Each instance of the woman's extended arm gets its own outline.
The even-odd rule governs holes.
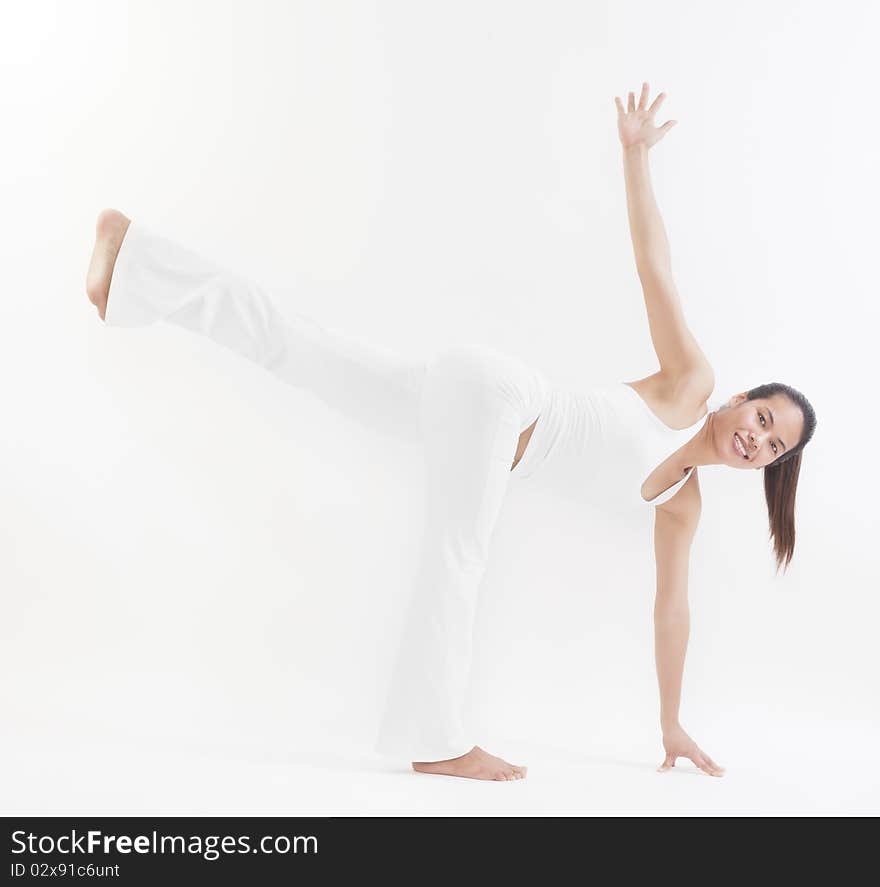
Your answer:
[[[655,637],[655,657],[660,695],[660,716],[664,747],[666,754],[661,770],[674,766],[677,757],[688,757],[698,767],[711,775],[721,776],[723,771],[691,738],[680,725],[679,712],[684,665],[689,634],[688,574],[690,550],[699,518],[699,492],[693,477],[674,498],[676,503],[655,509],[655,550],[657,581],[654,615]]]
[[[643,289],[652,341],[662,370],[673,381],[689,380],[701,396],[714,388],[714,378],[710,364],[687,326],[672,274],[670,246],[652,187],[648,157],[649,149],[666,134],[676,121],[669,121],[659,128],[654,125],[654,115],[665,97],[664,92],[658,95],[651,106],[647,108],[648,84],[644,83],[637,107],[633,92],[629,93],[628,111],[624,111],[620,98],[615,97],[618,110],[618,130],[622,146],[629,225],[637,270]]]
[[[647,146],[643,142],[622,148],[629,225],[636,266],[640,279],[648,275],[660,276],[667,275],[670,279],[672,274],[671,253],[666,231],[652,187]]]
[[[666,96],[661,92],[647,108],[648,84],[644,83],[637,108],[633,93],[629,92],[628,111],[624,112],[620,99],[616,98],[618,110],[618,130],[622,145],[629,221],[638,274],[671,272],[671,259],[669,245],[662,219],[652,190],[648,158],[648,150],[667,133],[676,121],[669,121],[661,127],[654,127],[654,115]]]

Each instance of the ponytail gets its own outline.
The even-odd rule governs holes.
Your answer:
[[[771,382],[750,390],[747,395],[748,400],[768,397],[775,394],[785,394],[800,410],[805,421],[800,441],[787,452],[764,467],[763,476],[765,497],[768,511],[769,533],[775,553],[777,574],[781,566],[785,572],[792,558],[795,545],[795,501],[803,449],[813,436],[817,423],[815,411],[802,393],[783,383]]]
[[[782,461],[772,463],[763,468],[764,482],[764,489],[768,512],[769,526],[769,533],[775,553],[777,573],[782,566],[784,573],[792,558],[795,545],[795,523],[794,516],[797,485],[802,455],[800,451]]]

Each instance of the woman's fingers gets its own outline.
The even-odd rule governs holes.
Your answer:
[[[708,774],[714,776],[720,776],[721,774],[717,766],[710,762],[705,754],[701,752],[697,752],[691,759],[699,768]]]
[[[717,765],[711,757],[703,752],[699,748],[694,746],[691,751],[686,752],[682,755],[667,753],[663,762],[657,769],[657,772],[664,772],[674,767],[677,757],[682,756],[690,759],[696,767],[709,775],[719,777],[724,774],[724,768]]]
[[[712,770],[701,754],[698,752],[691,756],[692,762],[701,770],[712,776]]]
[[[628,100],[627,107],[625,110],[619,97],[615,96],[615,101],[619,113],[623,114],[627,112],[631,113],[637,110],[644,111],[651,115],[655,114],[666,97],[666,93],[660,93],[648,108],[647,103],[649,92],[649,84],[645,81],[642,86],[638,104],[636,104],[634,92],[628,92]]]
[[[707,754],[703,753],[706,760],[712,767],[721,772],[725,772],[725,768],[719,765]]]
[[[670,120],[663,124],[660,129],[661,136],[665,135],[672,127],[676,125],[677,121],[675,120]]]
[[[661,92],[655,99],[648,110],[651,115],[655,114],[666,97],[666,94]]]

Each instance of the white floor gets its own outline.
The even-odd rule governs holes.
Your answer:
[[[3,737],[1,815],[313,815],[317,816],[432,815],[877,815],[880,811],[880,780],[873,760],[878,738],[869,724],[861,733],[848,725],[846,748],[834,748],[828,729],[775,731],[772,741],[745,736],[730,746],[738,749],[738,759],[721,761],[729,770],[723,778],[706,777],[684,759],[668,774],[655,772],[661,758],[649,748],[604,752],[577,752],[508,742],[501,749],[512,762],[529,764],[529,777],[519,782],[492,783],[419,774],[369,754],[341,747],[273,753],[152,749],[120,740],[56,747],[48,737]]]

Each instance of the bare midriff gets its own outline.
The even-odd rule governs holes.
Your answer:
[[[514,460],[510,470],[512,471],[523,457],[539,417],[531,424],[531,425],[520,434]]]

